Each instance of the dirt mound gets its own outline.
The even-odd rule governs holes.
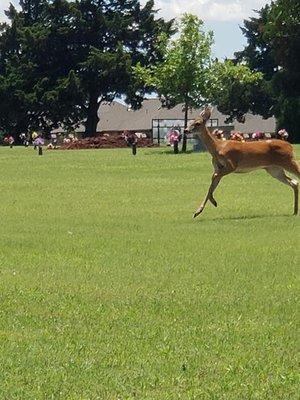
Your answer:
[[[73,142],[67,143],[62,144],[60,148],[64,150],[79,149],[90,149],[113,148],[123,148],[128,147],[123,136],[121,135],[98,135],[100,136],[81,139]],[[137,140],[137,147],[153,147],[155,146],[149,138],[142,138]]]

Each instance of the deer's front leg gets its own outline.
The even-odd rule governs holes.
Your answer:
[[[222,158],[220,155],[219,158],[214,158],[213,157],[212,162],[214,169],[214,175],[213,173],[212,182],[213,180],[215,175],[219,175],[223,176],[231,172],[234,168],[230,163],[228,164],[230,165],[226,166],[226,160],[222,159]],[[213,196],[213,191],[216,189],[214,188],[210,194],[208,198],[209,201],[216,207],[217,207],[217,203]],[[228,169],[228,173],[227,171]]]
[[[217,159],[214,159],[213,157],[212,162],[214,169],[214,173],[212,177],[212,181],[214,177],[214,176],[216,173],[218,174],[222,168],[223,166],[218,163]],[[211,194],[208,200],[216,207],[217,207],[217,203],[213,196],[213,194]]]
[[[215,206],[217,205],[216,202],[213,197],[213,193],[217,187],[223,175],[221,173],[215,172],[212,177],[212,181],[207,194],[204,200],[196,211],[193,216],[195,218],[203,211],[208,200],[210,200]],[[215,204],[213,203],[214,201],[215,203]]]

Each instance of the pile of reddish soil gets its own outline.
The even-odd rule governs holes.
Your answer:
[[[90,149],[113,148],[122,148],[127,147],[125,140],[121,135],[115,136],[117,135],[100,135],[100,136],[83,139],[74,142],[66,143],[61,145],[60,149],[66,150],[73,149]],[[153,147],[155,146],[149,138],[144,138],[142,139],[138,139],[137,146],[140,147]]]

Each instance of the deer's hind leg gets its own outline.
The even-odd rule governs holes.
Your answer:
[[[294,193],[294,215],[298,215],[298,200],[299,194],[298,183],[296,180],[292,179],[286,175],[284,169],[283,169],[279,167],[270,167],[265,169],[272,177],[289,186],[293,189]]]
[[[298,162],[294,159],[293,158],[291,162],[288,166],[287,165],[285,169],[289,172],[293,174],[299,178],[300,178],[300,166]]]

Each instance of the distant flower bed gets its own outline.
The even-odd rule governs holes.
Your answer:
[[[123,148],[127,147],[127,143],[122,135],[114,136],[116,135],[109,135],[105,134],[107,135],[102,135],[83,139],[79,139],[75,141],[71,141],[67,143],[64,143],[58,148],[63,150],[80,149],[91,149],[114,148]],[[147,138],[141,138],[137,140],[137,147],[152,147],[156,146],[151,139]]]

